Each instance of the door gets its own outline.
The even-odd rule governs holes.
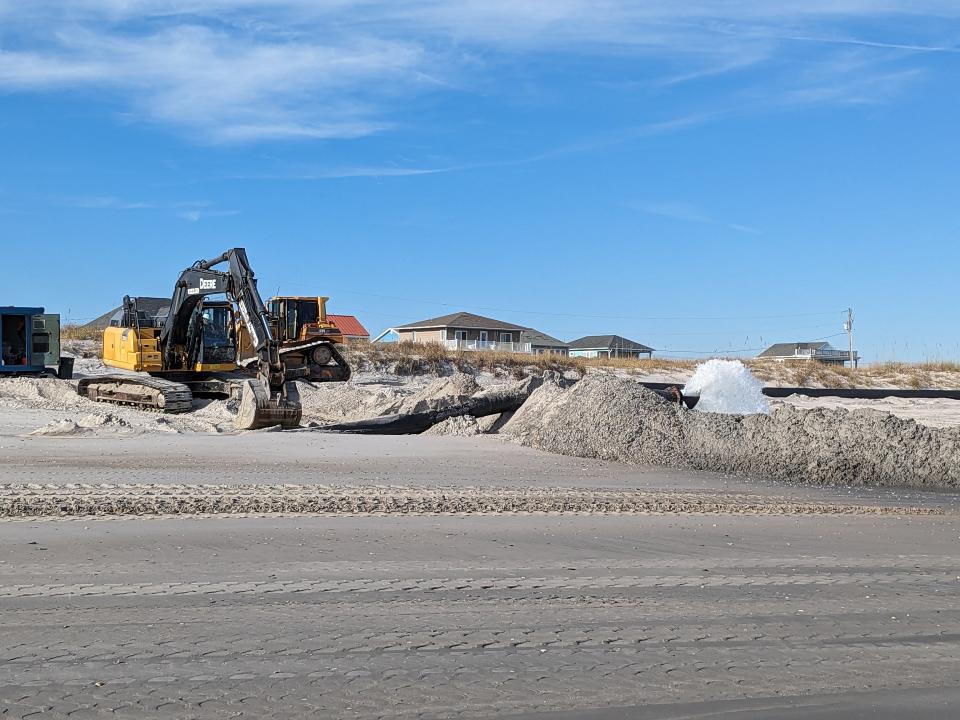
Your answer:
[[[34,318],[33,350],[34,354],[34,364],[48,366],[56,366],[60,359],[60,314],[45,314]],[[38,334],[45,335],[46,349],[42,348],[38,342]],[[36,327],[39,319],[41,327]]]

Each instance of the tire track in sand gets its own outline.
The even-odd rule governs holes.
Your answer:
[[[0,519],[150,516],[225,516],[278,514],[363,515],[483,514],[536,513],[563,514],[578,513],[804,515],[946,515],[944,508],[795,500],[783,497],[736,493],[653,491],[543,487],[523,489],[501,487],[371,486],[266,484],[234,485],[138,484],[0,484]]]

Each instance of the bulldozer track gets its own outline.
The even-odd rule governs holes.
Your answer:
[[[302,352],[306,350],[312,349],[320,345],[329,345],[332,349],[334,345],[329,339],[319,339],[312,342],[304,342],[295,346],[281,347],[278,351],[281,357],[287,354]]]
[[[193,395],[189,387],[183,384],[149,376],[103,375],[79,379],[77,390],[78,394],[91,400],[135,407],[171,414],[187,412],[192,408]],[[146,388],[154,394],[142,394],[138,398],[134,392],[124,392],[123,387],[132,388]],[[159,402],[158,397],[164,402]]]
[[[694,493],[654,491],[590,490],[579,488],[540,488],[530,489],[454,487],[301,485],[260,484],[250,485],[109,484],[5,484],[0,486],[0,518],[61,518],[103,516],[175,516],[194,515],[227,516],[275,514],[374,515],[473,514],[510,514],[533,513],[563,514],[602,513],[666,514],[677,513],[767,515],[915,515],[946,514],[943,508],[811,502],[734,493]]]

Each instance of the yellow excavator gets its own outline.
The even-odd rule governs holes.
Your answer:
[[[239,397],[240,405],[236,425],[238,429],[253,429],[279,425],[288,429],[299,425],[302,411],[294,379],[308,377],[308,367],[286,367],[280,341],[274,336],[272,319],[257,290],[255,277],[243,248],[234,248],[211,260],[200,260],[182,272],[175,287],[166,318],[162,322],[138,311],[136,299],[125,296],[121,324],[104,330],[102,360],[107,366],[146,374],[116,374],[81,378],[77,393],[90,399],[132,405],[174,414],[191,410],[193,396]],[[238,328],[242,331],[252,354],[240,368],[238,364]],[[298,347],[298,342],[286,342],[291,352]],[[211,299],[212,295],[226,295],[226,301]],[[227,270],[214,269],[225,262]]]

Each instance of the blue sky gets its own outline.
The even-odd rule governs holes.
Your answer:
[[[802,3],[737,0],[552,2],[245,0],[0,0],[0,304],[40,304],[69,318],[88,319],[119,303],[123,294],[168,295],[181,268],[235,245],[247,247],[265,296],[281,292],[331,295],[331,310],[357,314],[371,331],[463,309],[535,327],[560,338],[616,332],[674,355],[741,352],[773,342],[812,339],[840,334],[844,308],[854,307],[857,344],[866,360],[960,358],[955,289],[960,260],[960,132],[960,3],[942,0],[812,0]]]

